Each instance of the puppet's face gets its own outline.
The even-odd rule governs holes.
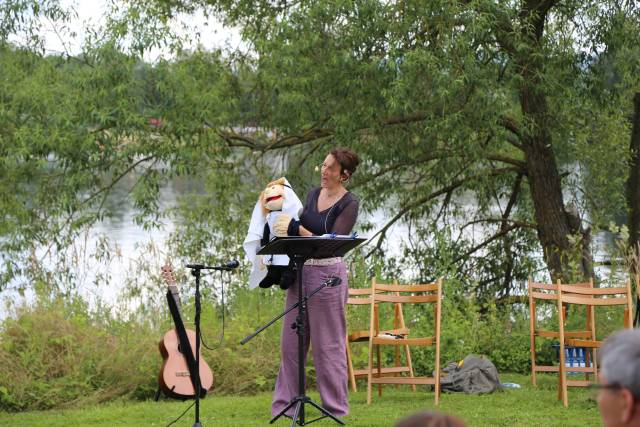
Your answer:
[[[278,184],[271,184],[265,189],[264,194],[264,206],[266,210],[271,211],[278,211],[282,210],[284,199],[285,188],[284,185]]]

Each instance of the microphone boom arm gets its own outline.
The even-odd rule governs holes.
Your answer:
[[[207,270],[228,271],[233,270],[239,266],[239,262],[235,259],[230,261],[223,265],[217,266],[210,266],[202,264],[186,264],[186,267],[195,270]]]
[[[240,342],[242,346],[252,339],[288,313],[299,306],[300,302],[296,302],[296,303],[287,308],[284,312],[274,318],[268,323],[260,328],[250,335],[245,338]],[[337,286],[341,284],[341,279],[338,277],[332,277],[324,282],[317,288],[309,294],[304,296],[302,299],[302,303],[306,303],[306,301],[314,295],[321,290],[326,287],[333,287]]]

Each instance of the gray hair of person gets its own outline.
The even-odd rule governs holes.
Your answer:
[[[599,355],[601,366],[601,374],[609,384],[616,384],[624,387],[630,390],[636,397],[640,397],[640,329],[627,329],[616,332],[604,340]]]

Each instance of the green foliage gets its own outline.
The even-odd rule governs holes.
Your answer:
[[[470,354],[486,355],[496,366],[500,372],[514,372],[527,373],[530,369],[528,318],[521,315],[514,318],[506,312],[498,312],[494,305],[488,309],[482,307],[471,294],[466,297],[460,291],[466,284],[462,282],[445,278],[443,285],[443,296],[441,334],[441,366],[443,367],[450,361],[458,361]],[[410,329],[412,337],[435,336],[433,310],[424,311],[406,304],[403,309],[406,324]],[[412,351],[413,366],[417,374],[430,375],[435,367],[435,349],[431,347],[424,348],[414,347]],[[352,348],[356,365],[365,366],[368,355],[366,346],[353,344]],[[349,329],[357,330],[362,327],[363,320],[360,315],[349,314]],[[382,329],[393,329],[390,321],[393,317],[392,313],[381,310],[380,315],[383,320]],[[383,364],[389,366],[393,365],[395,356],[394,350],[388,349],[383,355]],[[368,309],[359,311],[365,312],[368,320]]]
[[[79,233],[113,212],[106,209],[108,196],[119,182],[135,177],[128,190],[140,223],[148,227],[159,225],[165,213],[158,210],[158,191],[171,177],[189,176],[204,180],[204,186],[187,195],[177,214],[181,228],[174,239],[180,253],[205,253],[239,248],[238,232],[229,229],[225,208],[239,221],[247,219],[246,206],[268,179],[287,174],[302,191],[310,186],[309,166],[319,161],[329,147],[338,144],[354,147],[365,161],[352,182],[366,212],[384,209],[394,213],[384,221],[406,223],[424,234],[446,225],[464,256],[454,258],[461,274],[474,270],[478,292],[488,297],[512,295],[527,270],[538,268],[530,253],[542,250],[547,255],[571,250],[569,238],[575,230],[559,230],[558,244],[541,240],[544,197],[531,192],[538,173],[533,151],[549,149],[550,195],[564,193],[584,218],[600,223],[623,213],[624,160],[630,93],[637,89],[637,7],[614,8],[596,1],[551,7],[539,41],[529,32],[537,16],[520,11],[521,4],[484,1],[464,3],[309,2],[295,6],[251,1],[112,2],[104,28],[90,28],[81,55],[45,56],[30,44],[10,44],[11,36],[21,32],[36,37],[36,20],[45,18],[63,27],[73,13],[56,2],[13,0],[3,3],[0,64],[0,154],[0,204],[6,214],[0,221],[2,263],[0,288],[11,282],[22,288],[34,282],[55,282],[70,271],[45,271],[39,251],[60,258]],[[215,14],[228,24],[240,26],[248,52],[184,50],[172,27],[177,12]],[[151,49],[167,46],[175,56],[149,64],[141,60]],[[537,113],[524,107],[534,94],[542,107]],[[382,224],[375,224],[381,239],[390,237]],[[194,226],[208,229],[196,239]],[[539,133],[545,141],[532,142]],[[553,211],[561,216],[564,205]]]
[[[85,404],[121,396],[150,397],[158,362],[154,341],[170,326],[157,281],[128,277],[122,305],[134,302],[139,312],[118,318],[107,309],[89,308],[75,299],[82,284],[74,267],[73,244],[95,223],[122,210],[112,193],[123,186],[137,212],[136,221],[148,228],[159,226],[167,214],[177,224],[167,253],[208,263],[238,257],[251,208],[267,181],[286,174],[302,196],[316,179],[311,170],[335,144],[353,147],[364,160],[349,187],[360,197],[363,214],[385,212],[383,225],[371,220],[359,230],[372,233],[370,245],[351,255],[352,286],[367,286],[372,275],[422,283],[444,276],[443,361],[459,359],[470,353],[486,354],[502,370],[526,372],[528,364],[527,326],[522,306],[506,309],[510,297],[522,297],[525,278],[541,270],[540,252],[561,257],[565,277],[580,278],[584,233],[562,232],[563,245],[541,241],[546,226],[565,222],[570,206],[594,224],[594,231],[622,215],[631,93],[638,92],[638,5],[596,1],[554,4],[535,37],[535,15],[521,9],[523,2],[433,2],[323,1],[283,4],[266,1],[175,1],[157,0],[113,2],[105,28],[91,28],[81,54],[44,56],[38,26],[40,18],[64,26],[73,14],[57,1],[9,0],[0,4],[0,236],[0,286],[35,291],[37,306],[18,310],[4,321],[0,337],[0,405],[11,410]],[[222,393],[248,393],[273,387],[279,327],[273,327],[244,347],[236,342],[281,309],[279,292],[248,293],[241,275],[234,277],[227,295],[226,344],[207,355]],[[175,12],[216,12],[226,23],[240,26],[248,52],[184,51],[170,26]],[[161,213],[158,200],[161,187],[176,176],[193,178],[177,206]],[[221,327],[219,289],[204,291],[215,310],[205,310],[205,341],[214,344]],[[426,325],[433,313],[407,310],[407,318],[417,333],[429,333]],[[151,48],[168,46],[176,56],[150,64],[141,60]],[[393,224],[407,226],[408,240],[401,245],[402,257],[391,257],[390,243],[398,243]],[[539,205],[553,195],[547,184],[562,195],[548,222]],[[433,357],[428,351],[416,358],[417,371],[429,372]],[[138,263],[139,272],[157,279],[157,263]],[[542,193],[533,194],[541,176],[550,178]],[[95,258],[109,262],[109,247],[99,249]],[[551,346],[541,343],[542,358],[553,359]],[[603,331],[611,330],[610,313],[602,313]],[[177,273],[191,295],[192,286],[183,272]],[[627,263],[620,259],[612,277]],[[542,164],[535,162],[540,154],[549,155]],[[192,313],[192,301],[186,301],[185,312]]]
[[[0,358],[2,365],[0,372],[0,382],[4,385],[0,398],[0,406],[5,410],[43,409],[55,407],[79,406],[107,401],[122,396],[137,398],[149,396],[155,388],[153,373],[157,368],[156,356],[150,350],[155,346],[156,336],[147,328],[135,322],[105,319],[101,322],[89,315],[86,305],[77,301],[68,303],[58,300],[42,301],[33,308],[24,307],[17,312],[15,318],[6,319],[3,323],[0,339]]]
[[[219,340],[222,332],[221,315],[222,307],[218,306],[202,318],[207,331],[205,341],[213,350],[204,353],[214,373],[216,385],[215,392],[222,394],[254,394],[259,391],[273,390],[280,360],[279,355],[280,328],[289,327],[280,321],[271,326],[244,345],[239,344],[241,340],[269,321],[283,310],[283,292],[277,288],[266,291],[251,291],[245,287],[236,290],[226,304],[227,315],[223,341]]]
[[[149,399],[154,395],[162,359],[158,349],[158,342],[164,333],[174,327],[164,302],[162,308],[155,303],[146,304],[135,316],[118,318],[107,308],[95,311],[79,300],[65,302],[61,299],[49,300],[42,296],[34,307],[21,307],[3,322],[0,332],[0,383],[4,384],[0,392],[0,407],[5,410],[26,410],[82,406],[121,398],[134,399]],[[203,356],[214,373],[215,394],[252,394],[273,389],[279,363],[278,353],[281,322],[272,326],[245,345],[240,345],[240,340],[282,311],[282,292],[278,290],[260,292],[237,286],[239,282],[225,283],[225,324],[222,323],[222,283],[215,279],[205,278],[203,282],[203,311],[202,320],[203,342],[210,348],[203,347]],[[194,308],[189,286],[184,286],[181,292],[183,299],[182,316],[187,328],[192,329]],[[160,295],[165,291],[155,291]]]

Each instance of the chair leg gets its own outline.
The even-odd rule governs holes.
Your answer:
[[[532,337],[531,348],[530,347],[531,359],[531,375],[532,385],[537,388],[537,376],[535,358],[536,360],[535,345],[535,338]]]
[[[436,369],[435,376],[435,406],[439,405],[440,395],[440,340],[438,339],[436,346],[436,356],[435,365]]]
[[[407,366],[409,367],[409,374],[412,379],[414,377],[414,373],[412,365],[412,361],[410,352],[410,348],[407,344],[405,347],[406,359]],[[416,392],[416,385],[412,383],[412,388],[413,392]]]
[[[536,312],[535,303],[532,297],[532,279],[530,276],[528,279],[528,289],[529,311],[529,322],[530,344],[531,368],[532,385],[535,386],[537,385],[536,373],[535,368],[535,339],[536,317]]]
[[[377,365],[377,372],[378,378],[382,378],[381,365],[381,353],[380,346],[376,345]],[[378,383],[378,396],[381,397],[382,395],[382,384]]]
[[[565,364],[564,350],[564,346],[561,344],[561,353],[559,371],[559,400],[562,400],[563,406],[568,407],[568,401],[567,382]]]
[[[372,378],[373,360],[373,356],[371,346],[369,346],[368,362],[367,377],[367,404],[371,404],[372,388]]]
[[[562,376],[560,372],[558,372],[557,383],[557,400],[560,401],[562,400]]]
[[[399,367],[401,366],[400,353],[400,349],[397,345],[394,350],[395,355],[394,359],[395,367]],[[394,373],[393,375],[394,377],[401,376],[401,373]],[[396,383],[396,389],[399,389],[400,385]]]

